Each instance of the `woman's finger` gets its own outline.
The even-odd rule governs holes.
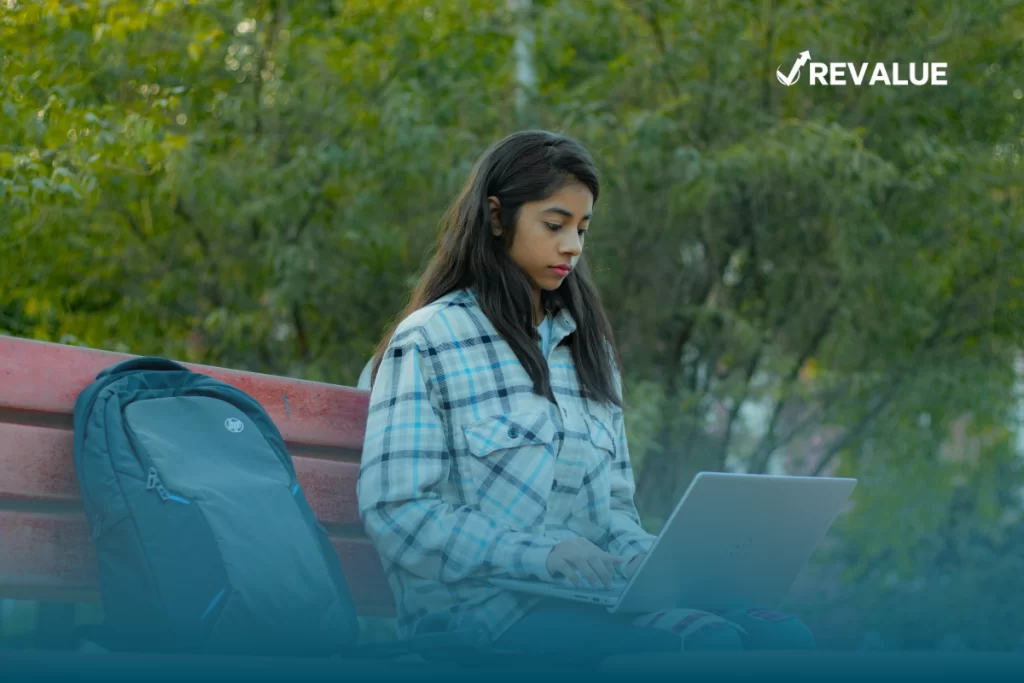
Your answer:
[[[592,587],[597,587],[602,584],[597,574],[591,566],[590,559],[587,557],[581,557],[576,563],[576,567],[590,585]]]
[[[603,562],[609,573],[613,577],[613,581],[617,578],[618,574],[616,568],[618,563],[612,562],[607,559],[604,559]]]
[[[604,560],[611,562],[614,564],[621,564],[625,560],[621,557],[610,554],[612,553],[601,551],[601,555]]]
[[[613,580],[613,576],[603,558],[599,557],[593,557],[589,559],[589,565],[598,577],[604,587],[609,587]]]
[[[566,559],[561,558],[556,561],[555,566],[556,572],[560,573],[564,576],[577,587],[582,587],[582,584],[572,563]]]
[[[618,575],[616,567],[622,564],[623,560],[622,558],[606,552],[601,552],[600,559],[605,567],[607,568],[608,574],[611,578],[610,580],[614,581]]]

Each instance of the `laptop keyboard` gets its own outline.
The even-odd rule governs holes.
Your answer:
[[[559,579],[559,583],[565,588],[577,591],[590,592],[602,594],[613,594],[622,592],[626,586],[628,582],[624,579],[618,577],[607,587],[600,583],[594,587],[584,578],[580,577],[582,585],[578,587],[566,578]]]

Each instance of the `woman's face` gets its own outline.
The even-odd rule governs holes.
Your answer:
[[[574,182],[555,192],[544,200],[523,204],[517,218],[512,246],[509,251],[509,257],[527,273],[538,298],[541,290],[551,291],[557,289],[575,265],[581,255],[593,208],[593,196],[589,189],[581,183]],[[497,202],[492,196],[491,201],[492,215],[496,216]]]

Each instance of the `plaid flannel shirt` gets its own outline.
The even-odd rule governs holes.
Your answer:
[[[448,630],[482,626],[495,639],[541,599],[493,587],[487,578],[497,576],[554,581],[546,567],[548,553],[562,540],[581,536],[628,562],[636,554],[648,551],[654,537],[642,529],[633,499],[634,485],[621,408],[582,397],[569,347],[558,344],[575,329],[575,322],[566,310],[554,315],[548,360],[556,404],[534,393],[531,378],[478,305],[472,292],[460,289],[427,306],[402,321],[387,348],[372,390],[357,492],[362,522],[380,555],[398,606],[400,634],[413,635],[425,617],[440,618]]]

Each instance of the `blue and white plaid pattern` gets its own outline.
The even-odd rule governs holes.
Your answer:
[[[581,535],[626,561],[649,549],[654,537],[642,530],[633,500],[634,486],[621,408],[582,397],[569,348],[557,344],[575,329],[575,322],[565,310],[555,316],[548,359],[556,404],[534,393],[530,376],[478,306],[472,291],[457,291],[412,314],[400,324],[384,355],[372,392],[357,492],[362,520],[382,559],[397,602],[401,635],[411,635],[426,616],[445,619],[450,630],[479,624],[495,639],[540,599],[509,592],[486,582],[492,576],[554,580],[545,567],[549,551],[561,541]]]

